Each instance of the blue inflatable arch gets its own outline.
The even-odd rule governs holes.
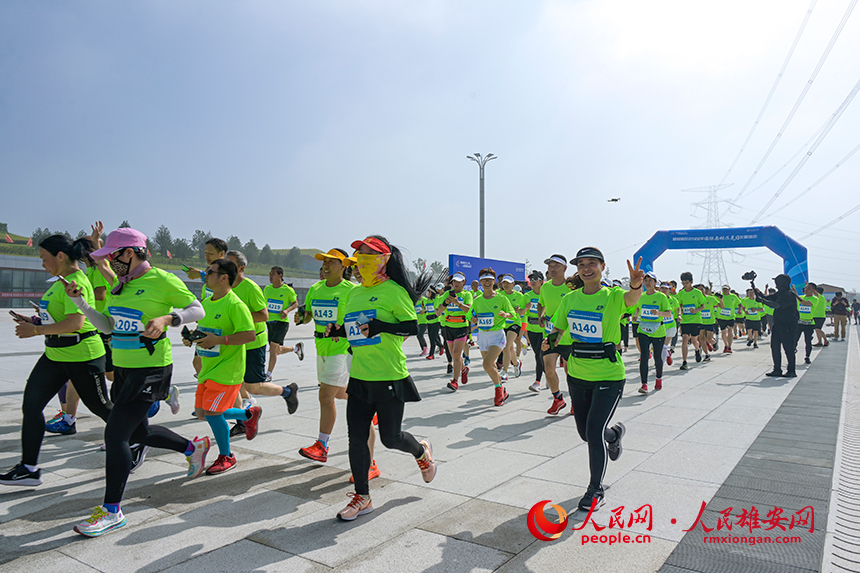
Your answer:
[[[653,263],[665,250],[704,249],[725,249],[759,247],[764,246],[782,258],[784,263],[784,273],[789,275],[793,284],[799,291],[808,281],[808,272],[807,249],[799,243],[786,235],[775,226],[760,226],[760,227],[658,231],[634,254],[634,261],[643,258],[641,268],[647,271],[653,270]]]

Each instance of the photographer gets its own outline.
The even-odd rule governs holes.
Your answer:
[[[754,286],[755,273],[751,272],[744,275],[744,280],[750,280],[752,288],[755,292],[756,300],[774,309],[774,322],[771,343],[771,348],[774,368],[772,372],[767,373],[768,376],[782,376],[780,346],[786,355],[787,369],[784,376],[789,378],[796,377],[795,369],[797,336],[796,332],[799,319],[799,314],[797,302],[801,300],[792,289],[790,276],[781,274],[774,278],[777,289],[776,294],[766,295]]]

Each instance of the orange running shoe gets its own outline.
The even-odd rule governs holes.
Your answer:
[[[377,477],[380,477],[381,473],[374,459],[368,471],[368,481],[369,481]],[[350,475],[349,479],[350,483],[354,483],[354,476]]]
[[[317,440],[311,447],[307,447],[299,449],[299,454],[306,458],[323,463],[327,462],[328,448],[323,446],[321,441]]]

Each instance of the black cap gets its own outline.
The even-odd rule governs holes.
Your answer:
[[[573,262],[576,263],[579,258],[595,258],[605,263],[604,257],[601,251],[596,248],[592,247],[586,247],[579,250],[576,255]]]
[[[567,261],[566,257],[560,254],[554,254],[548,258],[544,260],[544,264],[548,264],[551,262],[557,262],[566,266],[567,265]]]
[[[528,276],[529,279],[536,280],[544,281],[545,280],[544,276],[542,272],[538,270],[533,270]]]

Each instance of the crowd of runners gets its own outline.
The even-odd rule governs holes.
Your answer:
[[[401,251],[379,235],[352,242],[351,253],[338,247],[314,256],[321,262],[320,276],[300,306],[280,267],[272,267],[265,289],[244,276],[247,258],[216,237],[205,243],[205,269],[186,268],[187,278],[204,282],[199,300],[178,277],[149,264],[144,234],[126,227],[112,232],[102,242],[103,226],[97,222],[91,236],[73,241],[62,235],[49,236],[38,245],[44,268],[56,279],[40,301],[35,316],[16,315],[16,335],[21,338],[44,336],[46,347],[27,380],[23,396],[20,463],[0,477],[0,485],[40,486],[38,457],[45,432],[73,435],[79,400],[105,423],[105,500],[73,530],[85,536],[99,536],[127,523],[120,506],[129,475],[144,462],[149,447],[164,448],[186,456],[189,477],[220,474],[237,466],[230,439],[255,439],[268,395],[290,415],[299,407],[297,384],[275,385],[272,371],[285,354],[304,359],[303,343],[284,344],[290,326],[313,323],[320,411],[318,439],[298,452],[307,459],[325,464],[337,415],[336,400],[346,400],[349,462],[354,491],[337,518],[348,521],[373,510],[368,482],[381,474],[373,456],[377,431],[383,446],[412,454],[425,483],[434,479],[436,468],[429,439],[420,440],[402,429],[405,404],[422,399],[407,369],[403,340],[415,335],[425,360],[446,360],[447,389],[454,393],[469,382],[471,356],[479,359],[492,384],[493,406],[502,407],[510,395],[504,384],[524,374],[523,358],[533,354],[535,379],[525,392],[549,391],[548,415],[560,415],[567,406],[558,371],[561,367],[579,437],[587,443],[590,483],[578,506],[585,511],[603,506],[606,464],[619,458],[626,429],[621,422],[608,426],[623,394],[626,371],[621,357],[633,344],[639,356],[640,394],[663,390],[663,372],[679,359],[681,371],[711,360],[712,353],[732,354],[738,344],[754,351],[763,337],[770,336],[774,368],[768,375],[795,377],[795,347],[802,338],[808,365],[812,348],[845,339],[846,323],[860,320],[860,304],[839,294],[830,304],[813,282],[795,293],[786,274],[774,278],[775,288],[733,290],[730,285],[695,284],[691,272],[669,282],[629,261],[626,282],[604,280],[605,260],[600,249],[585,246],[570,262],[559,253],[545,259],[546,271],[533,270],[525,280],[484,267],[468,289],[464,274],[408,276]],[[186,437],[149,422],[163,400],[176,415],[180,405],[179,389],[172,381],[173,358],[167,327],[181,327],[183,344],[194,349],[193,365],[197,380],[193,416],[206,423],[212,437]],[[62,409],[48,422],[42,411],[58,395]],[[829,305],[837,332],[830,338],[822,331]],[[219,455],[207,465],[206,460],[213,440]],[[652,360],[656,379],[648,385]]]

